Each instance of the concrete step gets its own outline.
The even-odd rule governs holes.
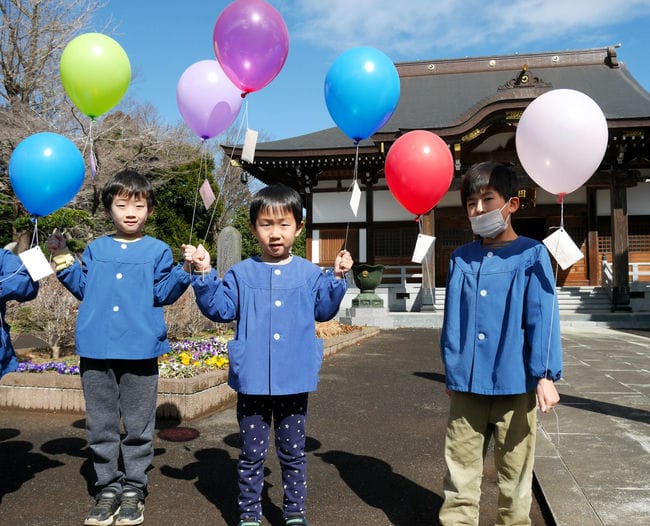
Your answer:
[[[557,287],[557,298],[560,311],[565,312],[599,312],[610,311],[611,307],[611,301],[606,291],[601,287]],[[443,306],[445,298],[445,287],[435,288],[435,305]]]
[[[602,287],[558,287],[557,292],[561,326],[584,327],[599,326],[617,329],[646,329],[650,327],[650,312],[611,312],[611,303],[607,293]],[[383,328],[422,327],[441,327],[444,311],[445,289],[441,287],[435,289],[435,300],[432,304],[422,305],[421,311],[399,312],[390,311],[386,308],[372,308],[354,307],[341,310],[339,320],[346,325],[377,326]]]
[[[444,314],[442,309],[429,312],[389,312],[382,308],[358,308],[345,309],[338,318],[342,324],[360,326],[375,326],[383,329],[404,328],[441,328]],[[614,329],[650,329],[650,312],[572,312],[560,311],[560,327],[604,327]]]

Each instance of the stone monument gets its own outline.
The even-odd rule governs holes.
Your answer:
[[[242,241],[240,232],[235,228],[231,226],[227,226],[222,229],[218,236],[217,259],[216,269],[220,278],[222,278],[227,270],[233,265],[241,260]]]

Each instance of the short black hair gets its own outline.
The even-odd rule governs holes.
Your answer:
[[[277,183],[262,188],[254,195],[249,208],[250,225],[255,225],[258,216],[260,212],[267,209],[281,211],[287,211],[291,212],[295,219],[297,225],[301,224],[303,217],[303,204],[300,194],[292,188],[281,183]]]
[[[491,161],[485,161],[471,166],[462,178],[460,188],[460,194],[463,207],[466,208],[467,199],[471,194],[482,191],[489,187],[493,189],[501,195],[506,201],[518,195],[519,186],[516,173],[511,167],[503,164]]]
[[[137,196],[146,199],[149,211],[153,209],[155,202],[153,187],[149,179],[143,175],[133,170],[125,170],[115,174],[105,185],[102,192],[102,202],[106,210],[110,211],[114,198],[119,195],[124,195],[128,197]]]

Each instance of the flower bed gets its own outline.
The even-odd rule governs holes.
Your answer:
[[[217,369],[223,369],[228,367],[227,339],[222,337],[212,337],[204,339],[188,339],[170,343],[171,351],[159,358],[159,372],[160,378],[186,378]],[[28,359],[20,362],[16,372],[23,373],[34,373],[53,372],[63,375],[79,375],[78,357],[74,355],[65,357],[58,361],[52,361],[47,359],[39,358],[36,353],[31,353]]]
[[[230,405],[234,402],[236,394],[227,384],[228,372],[225,351],[225,340],[210,341],[202,340],[186,340],[177,343],[169,354],[162,357],[160,369],[169,377],[160,377],[157,411],[157,417],[163,419],[188,420],[212,413]],[[62,366],[53,366],[47,371],[44,362],[30,372],[10,373],[0,379],[0,409],[22,409],[42,411],[59,411],[84,413],[85,406],[78,373],[70,372],[61,373]],[[324,357],[329,356],[348,346],[378,333],[380,329],[372,327],[359,327],[337,331],[330,325],[325,333],[318,334],[324,339]]]

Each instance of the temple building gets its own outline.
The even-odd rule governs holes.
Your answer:
[[[610,264],[613,307],[629,305],[630,283],[629,265],[650,260],[650,95],[635,79],[617,55],[617,46],[582,50],[396,63],[401,89],[399,104],[388,123],[371,137],[359,143],[357,157],[355,144],[336,127],[297,137],[258,144],[252,164],[241,160],[241,148],[226,148],[231,161],[265,184],[281,182],[296,188],[304,197],[307,226],[307,257],[321,266],[331,265],[338,250],[344,245],[358,262],[389,265],[412,265],[411,258],[419,231],[436,237],[432,255],[422,263],[425,286],[444,287],[450,252],[472,239],[472,233],[458,193],[460,177],[472,163],[488,160],[510,163],[519,174],[522,208],[512,217],[516,232],[542,241],[560,224],[560,207],[555,196],[542,189],[526,174],[516,155],[515,134],[519,119],[530,101],[551,89],[566,88],[580,91],[593,99],[601,108],[608,123],[609,137],[605,157],[594,175],[580,188],[564,198],[564,226],[585,257],[558,275],[558,286],[602,285],[604,259]],[[418,129],[431,131],[447,142],[456,165],[451,187],[443,199],[418,221],[392,197],[383,175],[386,153],[399,135]],[[361,204],[356,217],[350,206],[350,187],[356,172],[362,192]]]

